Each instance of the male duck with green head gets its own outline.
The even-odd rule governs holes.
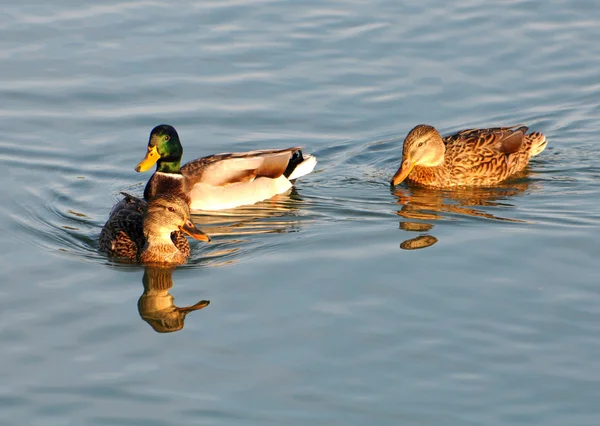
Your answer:
[[[155,127],[151,132],[146,155],[136,168],[138,172],[147,171],[156,163],[156,170],[145,187],[144,196],[147,200],[159,194],[170,193],[180,194],[186,198],[192,210],[216,210],[232,208],[243,205],[253,204],[287,191],[292,185],[292,180],[309,173],[313,170],[317,162],[314,156],[302,153],[298,146],[284,149],[271,149],[237,153],[216,154],[194,160],[182,166],[180,165],[183,151],[179,137],[174,127],[164,124]]]

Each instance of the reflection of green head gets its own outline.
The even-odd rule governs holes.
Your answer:
[[[174,127],[164,124],[155,127],[151,132],[148,144],[148,151],[144,159],[136,166],[136,171],[141,172],[149,170],[156,162],[157,166],[156,171],[167,173],[180,173],[180,164],[183,152],[179,137]]]

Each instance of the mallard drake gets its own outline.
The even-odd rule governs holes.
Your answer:
[[[412,182],[426,186],[437,187],[476,186],[484,186],[496,184],[508,178],[526,167],[531,157],[539,154],[545,149],[547,142],[545,136],[540,132],[527,133],[528,126],[501,127],[482,129],[467,129],[443,138],[433,126],[421,124],[412,129],[405,138],[404,142],[401,166],[391,180],[392,185],[396,185],[407,179]]]
[[[294,147],[276,150],[261,150],[239,153],[217,154],[197,159],[180,166],[183,151],[178,134],[174,127],[164,124],[155,127],[150,134],[146,156],[134,170],[141,172],[148,171],[156,162],[156,170],[145,187],[144,197],[147,201],[158,194],[169,193],[176,193],[186,197],[191,210],[218,210],[256,203],[287,191],[292,185],[291,181],[312,171],[317,163],[315,156],[302,153],[299,147]]]
[[[101,232],[99,240],[100,250],[110,256],[132,260],[147,264],[183,264],[190,255],[190,247],[184,233],[198,240],[207,242],[211,239],[196,227],[190,219],[189,207],[184,199],[170,194],[163,194],[152,199],[150,203],[125,193],[121,193],[126,197],[116,204]]]

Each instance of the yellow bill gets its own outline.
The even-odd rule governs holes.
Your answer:
[[[146,155],[142,161],[136,166],[135,170],[138,172],[144,172],[150,169],[157,162],[160,157],[160,155],[156,146],[149,147]]]

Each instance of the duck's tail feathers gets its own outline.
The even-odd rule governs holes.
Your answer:
[[[527,138],[531,140],[531,157],[535,156],[541,153],[546,148],[547,142],[545,135],[539,132],[534,132],[527,135]]]
[[[141,199],[126,192],[122,191],[120,191],[120,195],[121,193],[125,198],[126,202],[130,203],[131,202],[138,202],[142,201]]]
[[[299,150],[294,152],[289,162],[284,174],[289,180],[293,180],[312,172],[317,163],[317,160],[315,156],[308,154],[304,154]]]

